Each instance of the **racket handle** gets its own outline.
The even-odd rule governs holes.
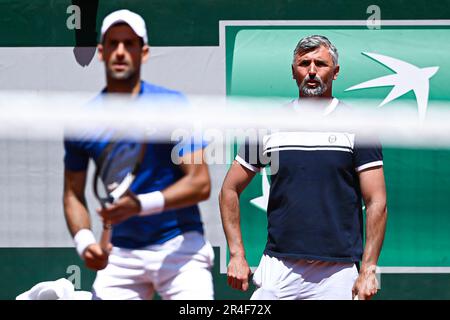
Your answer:
[[[103,229],[101,234],[100,243],[99,243],[101,248],[106,252],[109,252],[109,245],[111,240],[112,226],[110,223],[106,222],[103,225]]]

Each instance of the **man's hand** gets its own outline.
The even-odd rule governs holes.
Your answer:
[[[104,221],[107,221],[112,224],[117,224],[124,221],[129,218],[138,214],[141,210],[141,206],[139,201],[134,194],[129,193],[121,198],[113,204],[106,208],[101,208],[97,209],[97,213],[101,215]]]
[[[105,268],[107,266],[108,262],[109,253],[110,253],[112,249],[112,245],[110,244],[107,252],[106,252],[101,248],[99,244],[95,243],[90,245],[84,250],[83,255],[84,260],[87,267],[94,270],[101,270]]]
[[[234,256],[236,257],[231,257],[228,266],[227,277],[228,275],[227,281],[228,285],[235,289],[239,290],[244,291],[248,290],[249,284],[249,278],[251,271],[245,258],[241,256]]]
[[[376,267],[370,267],[366,269],[361,269],[360,273],[353,287],[352,292],[352,297],[358,296],[358,300],[368,300],[372,298],[376,294],[378,290],[378,283],[376,277]]]

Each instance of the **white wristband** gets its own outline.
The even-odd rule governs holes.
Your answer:
[[[86,248],[90,245],[96,243],[96,240],[91,230],[87,229],[82,229],[78,231],[74,237],[75,246],[79,256],[83,259],[83,254]]]
[[[141,206],[141,211],[138,216],[144,216],[151,215],[153,214],[162,212],[164,208],[165,200],[163,195],[162,192],[158,191],[154,191],[149,193],[136,195],[138,196],[137,197],[140,202]]]

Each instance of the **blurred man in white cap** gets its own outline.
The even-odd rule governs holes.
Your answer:
[[[119,10],[108,15],[104,20],[101,29],[101,38],[98,47],[98,52],[100,60],[104,62],[107,74],[107,92],[128,93],[136,95],[141,88],[141,64],[147,61],[149,57],[148,37],[145,22],[142,17],[128,10]]]
[[[99,209],[98,213],[113,225],[111,252],[101,249],[90,229],[90,220],[84,194],[89,159],[97,161],[107,147],[108,138],[104,141],[75,140],[65,139],[65,160],[64,206],[67,223],[76,245],[77,251],[88,267],[98,271],[93,287],[94,299],[151,299],[156,291],[163,299],[213,299],[213,288],[211,270],[214,258],[212,247],[204,238],[202,221],[197,203],[210,197],[210,181],[208,168],[205,162],[199,163],[192,159],[203,159],[204,143],[187,142],[185,146],[178,143],[180,164],[173,163],[171,156],[175,143],[147,143],[143,162],[131,187],[131,191],[107,208]],[[145,22],[142,17],[128,10],[119,10],[108,15],[103,22],[98,50],[99,58],[105,63],[107,86],[97,99],[101,100],[108,93],[121,93],[139,99],[145,98],[154,99],[162,97],[186,102],[185,97],[181,93],[141,81],[141,66],[149,57],[148,37]]]

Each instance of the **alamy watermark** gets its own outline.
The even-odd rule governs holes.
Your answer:
[[[70,15],[67,19],[66,21],[66,25],[67,29],[72,30],[76,29],[79,30],[81,29],[81,10],[79,6],[75,5],[71,5],[67,7],[66,13]]]
[[[366,13],[371,15],[367,18],[366,24],[368,29],[373,30],[377,30],[381,29],[381,10],[379,6],[377,5],[371,5],[367,8]]]
[[[278,130],[264,129],[228,129],[224,130],[214,129],[201,130],[197,128],[196,130],[192,131],[185,129],[178,129],[172,132],[171,140],[174,144],[171,154],[171,159],[174,164],[178,165],[182,163],[189,164],[200,164],[205,163],[209,165],[230,165],[238,157],[240,161],[245,161],[249,168],[258,169],[269,167],[272,174],[276,173],[279,167],[278,152],[271,152],[266,143],[274,133],[278,132]],[[204,153],[193,152],[203,147]]]
[[[81,288],[81,268],[77,265],[69,265],[66,270],[66,274],[68,274],[67,280],[71,281],[73,283],[74,287],[76,290],[80,290]]]

